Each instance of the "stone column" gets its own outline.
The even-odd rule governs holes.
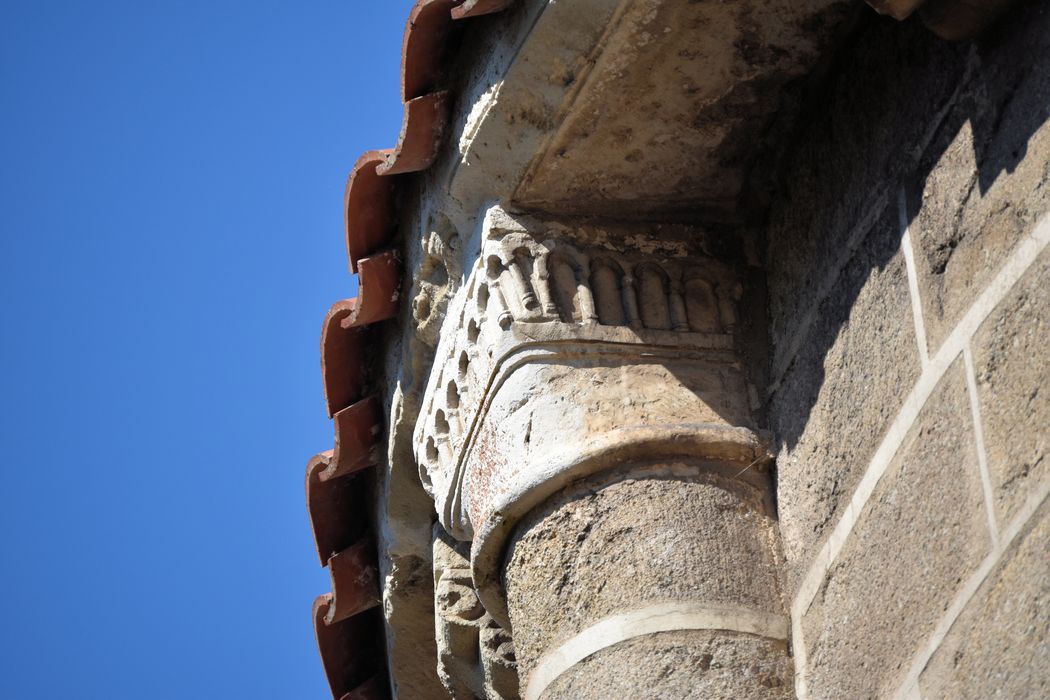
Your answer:
[[[521,676],[528,679],[525,697],[565,699],[635,697],[644,689],[647,697],[776,698],[791,697],[791,664],[787,654],[787,631],[778,584],[774,526],[764,472],[737,478],[740,469],[684,458],[622,464],[601,477],[576,484],[530,513],[519,525],[509,548],[503,574]]]
[[[460,297],[452,302],[415,437],[422,480],[434,497],[443,529],[469,545],[473,588],[494,626],[511,635],[522,698],[605,698],[615,691],[628,697],[790,697],[792,684],[767,445],[752,416],[755,396],[733,337],[740,286],[731,266],[699,254],[682,241],[663,251],[636,251],[593,232],[524,224],[496,212],[486,223],[482,253]]]

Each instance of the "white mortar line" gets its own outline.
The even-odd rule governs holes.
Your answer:
[[[923,700],[920,689],[917,684],[915,684],[898,692],[901,700]]]
[[[794,666],[794,682],[797,700],[808,700],[809,696],[806,674],[808,666],[808,658],[802,625],[802,616],[791,613],[791,647],[795,661]]]
[[[898,217],[901,235],[901,249],[904,255],[915,331],[922,367],[925,368],[930,362],[927,338],[924,322],[920,292],[907,212],[907,196],[905,188],[902,184],[898,192]]]
[[[994,547],[998,546],[1000,537],[994,505],[994,499],[987,458],[975,373],[971,350],[968,345],[963,350],[963,355],[974,430],[975,444],[977,452],[979,470],[983,491],[991,538]]]
[[[1030,490],[1024,506],[1020,512],[1003,532],[999,544],[995,545],[974,573],[968,578],[963,587],[956,595],[937,627],[922,650],[917,654],[901,687],[895,696],[904,698],[904,689],[910,686],[918,686],[920,676],[964,609],[1001,561],[1004,554],[1050,495],[1050,478],[1038,487],[1040,488]]]
[[[791,616],[794,630],[801,631],[801,618],[808,610],[874,490],[928,398],[950,365],[968,345],[970,339],[987,316],[995,309],[1050,241],[1050,216],[1045,216],[1032,233],[1021,240],[998,273],[974,302],[932,359],[907,397],[872,458],[845,511],[833,529],[807,572],[791,605]],[[803,699],[807,697],[805,675],[807,670],[804,643],[799,643],[796,652],[796,688]]]
[[[523,695],[524,700],[537,700],[552,682],[565,672],[586,658],[606,648],[637,637],[664,632],[688,630],[724,630],[786,641],[788,634],[788,621],[784,615],[748,609],[723,607],[699,604],[694,601],[653,605],[627,613],[606,618],[582,631],[542,657],[533,671],[529,674],[527,686]]]

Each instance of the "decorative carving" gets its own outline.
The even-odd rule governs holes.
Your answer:
[[[772,456],[753,419],[747,368],[737,350],[738,304],[743,292],[733,267],[706,254],[710,241],[696,230],[678,226],[666,240],[657,243],[629,228],[582,223],[579,230],[528,219],[514,219],[495,206],[487,213],[475,259],[462,285],[449,303],[412,440],[422,484],[434,499],[439,521],[435,526],[433,549],[439,677],[454,698],[517,698],[518,666],[510,630],[510,608],[502,574],[508,542],[525,516],[568,484],[657,458],[679,466],[689,459],[732,474],[759,473]],[[527,632],[519,631],[526,667],[531,661]]]
[[[462,273],[459,257],[459,236],[452,225],[445,216],[438,214],[431,218],[430,230],[423,242],[424,258],[419,268],[412,294],[412,312],[417,335],[423,343],[432,348],[437,345],[439,330],[444,317],[447,304],[455,290]]]
[[[469,563],[462,544],[454,542],[439,525],[435,525],[433,544],[435,591],[435,628],[438,651],[438,674],[443,684],[453,698],[460,699],[486,698],[490,700],[519,700],[517,666],[511,637],[486,613],[473,586]]]
[[[543,336],[567,341],[606,338],[617,343],[672,345],[729,350],[736,325],[736,304],[743,291],[729,268],[713,259],[696,255],[663,256],[600,242],[575,240],[569,231],[542,228],[538,233],[513,226],[489,226],[478,259],[456,302],[450,305],[415,438],[421,481],[442,508],[443,521],[455,537],[469,540],[472,530],[456,491],[460,486],[460,462],[488,382],[499,358],[523,342],[528,328],[543,328]]]

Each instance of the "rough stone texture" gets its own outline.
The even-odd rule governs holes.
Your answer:
[[[976,44],[945,43],[922,29],[921,24],[866,17],[832,62],[827,77],[810,102],[813,109],[782,161],[782,184],[770,212],[767,253],[772,343],[770,417],[778,442],[777,493],[790,594],[815,559],[830,527],[840,520],[873,453],[919,377],[921,368],[900,241],[898,194],[904,190],[929,351],[933,355],[1018,244],[1050,208],[1050,8],[1036,0],[1021,3]],[[989,544],[969,403],[959,358],[922,411],[802,622],[808,657],[808,687],[814,697],[882,697],[894,693],[911,660]],[[1050,404],[1047,395],[1048,254],[1040,260],[982,326],[972,343],[995,511],[1001,528],[1046,477]],[[949,666],[939,666],[945,697],[984,697],[990,685],[952,686]],[[1020,680],[1011,696],[1034,696]],[[1021,573],[1002,587],[1020,585]]]
[[[768,259],[771,329],[775,352],[774,371],[778,373],[792,360],[795,337],[807,334],[813,306],[821,303],[856,248],[867,244],[855,237],[865,235],[871,223],[888,204],[891,219],[896,216],[896,186],[922,153],[942,110],[950,103],[956,85],[966,71],[967,46],[942,42],[914,22],[900,24],[870,13],[834,59],[827,79],[811,100],[800,131],[785,156],[785,173],[770,213]]]
[[[816,599],[804,618],[803,629],[809,658],[808,685],[815,698],[887,697],[897,689],[914,653],[932,632],[958,587],[973,571],[989,549],[990,543],[970,417],[969,396],[960,360],[944,375],[878,486]]]
[[[971,52],[971,72],[921,164],[918,173],[926,176],[920,197],[913,195],[912,228],[924,315],[931,354],[935,352],[972,302],[999,270],[1006,255],[1050,208],[1050,10],[1030,3]]]
[[[1044,502],[1040,513],[1035,516],[1030,530],[1004,556],[999,568],[994,571],[967,606],[921,675],[920,683],[923,696],[929,700],[963,698],[1050,698],[1050,557],[1046,556],[1050,539],[1050,502]]]
[[[898,248],[896,217],[888,210],[864,240],[864,244],[837,279],[833,291],[818,307],[813,327],[771,401],[772,424],[782,446],[778,458],[778,494],[782,533],[788,567],[788,586],[793,591],[828,528],[836,523],[890,423],[919,374],[918,347],[913,328],[904,259]]]
[[[705,367],[697,362],[645,361],[629,358],[563,359],[547,364],[530,364],[516,371],[502,386],[478,432],[476,455],[464,480],[468,496],[464,499],[474,522],[480,524],[504,492],[535,479],[539,466],[557,457],[559,462],[570,460],[576,446],[595,441],[619,429],[632,429],[681,423],[739,425],[747,420],[746,389],[736,373],[723,367]]]
[[[1031,490],[1050,478],[1050,293],[1050,250],[1045,250],[1007,297],[982,325],[975,338],[974,347],[975,374],[978,387],[990,477],[992,482],[996,516],[1003,526],[1011,521]]]
[[[608,700],[612,698],[643,698],[655,700],[681,700],[685,698],[731,698],[765,700],[793,698],[791,664],[784,642],[723,632],[681,631],[663,633],[629,640],[592,655],[553,682],[542,696],[543,700]]]
[[[788,571],[788,590],[793,591],[829,527],[836,522],[901,403],[919,376],[920,363],[911,310],[896,202],[897,185],[922,154],[967,67],[967,47],[942,42],[914,22],[902,24],[868,14],[836,56],[823,84],[811,98],[809,115],[784,156],[784,176],[770,212],[767,253],[773,390],[769,406],[770,423],[779,443],[777,491]]]
[[[577,90],[570,92],[571,104],[563,105],[559,129],[531,167],[515,195],[516,203],[546,211],[635,217],[649,214],[700,210],[734,213],[751,167],[773,122],[790,110],[781,110],[790,93],[785,86],[809,71],[844,24],[851,5],[841,0],[772,0],[713,3],[688,0],[640,0],[622,5],[590,66],[568,67],[559,77]]]
[[[563,496],[524,521],[508,552],[505,580],[520,671],[524,679],[544,652],[605,617],[664,601],[699,601],[780,613],[784,612],[777,570],[779,565],[774,521],[760,489],[721,475],[701,473],[691,481],[681,477],[628,479]]]
[[[455,542],[435,523],[434,540],[435,635],[438,641],[438,673],[445,688],[452,697],[467,699],[481,697],[491,700],[516,700],[520,697],[513,641],[485,611],[472,585],[467,544]]]
[[[734,257],[726,261],[709,254],[704,230],[685,226],[665,227],[667,240],[641,241],[636,226],[579,226],[512,215],[496,205],[485,212],[481,256],[464,266],[471,273],[450,302],[422,407],[425,418],[416,425],[415,452],[424,484],[435,500],[441,522],[455,538],[470,539],[503,517],[524,492],[534,491],[557,476],[566,480],[587,453],[621,447],[640,432],[691,433],[713,427],[757,445],[753,415],[759,397],[737,346],[743,345],[740,303],[744,293]],[[506,623],[501,610],[493,617]]]

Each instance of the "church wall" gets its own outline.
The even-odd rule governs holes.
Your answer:
[[[931,697],[989,696],[1002,687],[1027,695],[1050,682],[1050,640],[1045,609],[1045,553],[1050,464],[1050,354],[1050,11],[1044,3],[1026,2],[974,44],[943,42],[912,21],[901,24],[875,17],[864,19],[840,49],[813,95],[786,164],[781,188],[771,210],[767,254],[772,350],[768,413],[778,444],[777,495],[799,696],[826,697],[890,696]]]

